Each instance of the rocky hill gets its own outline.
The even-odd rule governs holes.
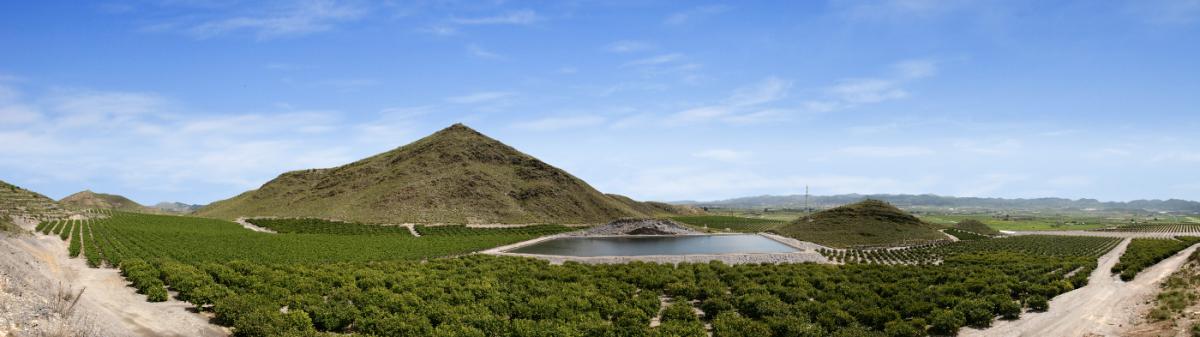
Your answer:
[[[96,193],[89,190],[85,190],[68,196],[59,200],[59,204],[66,208],[81,209],[109,209],[136,212],[148,212],[152,210],[127,198],[119,195]]]
[[[938,227],[923,222],[914,216],[882,201],[876,200],[867,200],[856,203],[817,212],[810,216],[798,219],[776,230],[780,234],[798,239],[835,247],[866,246],[880,246],[897,245],[944,239],[944,235],[938,231]]]
[[[287,172],[256,189],[226,200],[216,202],[197,210],[196,215],[228,219],[247,216],[314,217],[370,223],[601,223],[619,218],[655,216],[646,212],[649,205],[611,197],[597,191],[582,180],[461,124],[456,124],[410,144],[340,167]]]

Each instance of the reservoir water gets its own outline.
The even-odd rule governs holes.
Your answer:
[[[565,237],[548,240],[508,251],[514,253],[587,257],[598,256],[629,256],[752,253],[785,253],[796,252],[797,249],[760,235],[713,235],[667,236],[603,237]]]

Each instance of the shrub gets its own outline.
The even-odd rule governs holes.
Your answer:
[[[939,309],[932,312],[929,323],[930,323],[929,333],[937,335],[956,335],[958,330],[965,324],[965,319],[961,313],[951,310]]]
[[[748,337],[771,336],[771,329],[765,324],[746,318],[732,312],[725,312],[718,315],[713,319],[712,326],[713,337]]]
[[[1048,300],[1044,296],[1038,295],[1031,295],[1027,300],[1027,304],[1030,309],[1034,311],[1044,312],[1044,311],[1048,310],[1049,306]]]

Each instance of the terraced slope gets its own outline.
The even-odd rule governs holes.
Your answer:
[[[456,124],[408,145],[339,167],[288,172],[254,190],[246,192],[233,198],[213,203],[197,211],[196,215],[227,219],[264,216],[328,218],[367,223],[599,223],[622,217],[648,217],[646,207],[653,207],[604,195],[574,176],[460,124]]]
[[[0,218],[7,219],[9,215],[30,215],[39,218],[46,218],[63,216],[65,213],[61,207],[52,199],[38,193],[16,186],[0,180]]]
[[[835,247],[866,246],[884,246],[910,244],[945,239],[936,226],[924,222],[912,215],[882,201],[868,199],[864,201],[818,212],[808,217],[803,217],[773,231],[789,237]]]

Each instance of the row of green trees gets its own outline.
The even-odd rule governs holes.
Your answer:
[[[1142,270],[1159,262],[1196,243],[1200,243],[1200,237],[1178,237],[1174,239],[1163,239],[1143,238],[1133,239],[1120,258],[1119,262],[1110,269],[1112,273],[1119,274],[1122,280],[1127,281],[1133,280]]]
[[[953,334],[964,326],[988,327],[995,319],[1016,319],[1026,310],[1046,310],[1048,299],[1086,284],[1087,271],[1095,268],[1097,252],[1117,239],[1055,236],[1052,247],[1043,247],[1049,238],[1033,236],[962,242],[921,249],[941,259],[937,265],[890,265],[856,264],[841,266],[811,264],[757,265],[727,265],[722,263],[658,264],[637,262],[616,265],[552,264],[536,259],[474,255],[451,258],[432,258],[533,237],[505,232],[433,235],[428,237],[327,234],[268,234],[251,232],[224,221],[115,212],[112,217],[91,222],[92,241],[85,244],[85,252],[94,250],[151,301],[166,300],[168,288],[241,336],[344,334],[399,336],[704,336],[708,324],[714,336],[914,336]],[[330,244],[313,246],[313,239],[359,239],[359,245]],[[396,254],[387,259],[353,250],[388,249]],[[656,316],[662,324],[649,327]],[[374,238],[389,238],[385,246]],[[659,298],[670,298],[665,308]],[[430,244],[451,245],[453,250]]]

